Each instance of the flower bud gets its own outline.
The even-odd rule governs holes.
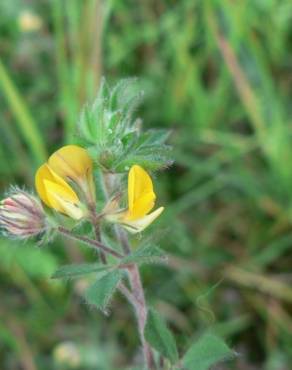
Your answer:
[[[35,197],[30,194],[18,189],[14,189],[9,196],[0,202],[0,228],[6,233],[11,236],[22,239],[39,234],[45,231],[46,225],[45,218],[45,214],[41,205]]]

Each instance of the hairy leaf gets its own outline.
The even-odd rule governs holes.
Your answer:
[[[136,263],[140,265],[144,263],[152,263],[161,262],[166,259],[166,256],[163,250],[162,250],[158,247],[154,245],[149,245],[149,244],[139,248],[131,254],[122,259],[120,263],[125,264]]]
[[[102,310],[106,308],[119,283],[123,276],[123,272],[120,270],[114,270],[97,280],[89,287],[85,293],[85,298],[88,303],[96,306],[97,308]]]
[[[216,364],[221,361],[229,358],[234,356],[234,352],[229,348],[221,338],[212,334],[208,333],[203,335],[200,339],[193,344],[186,353],[183,359],[183,365],[189,370],[194,370],[192,369],[201,370],[208,370],[211,366]]]
[[[105,266],[97,263],[93,263],[93,264],[65,265],[58,269],[52,276],[52,278],[72,278],[77,277],[91,273],[96,272],[102,272],[107,270],[111,268],[113,266],[107,265]]]
[[[141,103],[144,95],[142,83],[138,80],[134,78],[130,78],[122,80],[110,89],[104,79],[102,80],[98,95],[93,103],[86,105],[81,114],[78,125],[78,136],[81,143],[85,146],[90,147],[90,154],[94,160],[104,168],[117,172],[127,172],[130,166],[134,164],[139,164],[149,170],[155,170],[167,167],[172,163],[169,157],[170,147],[164,144],[170,134],[165,130],[151,130],[144,132],[141,129],[141,120],[135,118],[134,114]]]
[[[178,353],[175,340],[172,334],[168,328],[165,322],[161,317],[157,311],[151,308],[149,309],[147,321],[144,332],[147,342],[165,357],[169,359],[173,363],[178,362]]]

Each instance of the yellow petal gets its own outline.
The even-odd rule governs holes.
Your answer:
[[[128,179],[128,201],[129,211],[127,217],[128,220],[134,220],[142,217],[146,215],[154,206],[155,201],[156,197],[153,188],[152,180],[146,171],[140,166],[135,165],[130,168]]]
[[[43,164],[37,171],[35,177],[35,186],[38,194],[41,199],[44,203],[50,207],[51,207],[49,200],[47,196],[46,187],[45,189],[44,181],[45,179],[49,180],[54,181],[54,178],[47,164]]]
[[[122,222],[122,226],[130,232],[134,234],[142,231],[147,227],[163,212],[164,208],[165,207],[161,207],[159,208],[148,215],[145,216],[139,219],[133,221],[129,221],[125,219],[123,223]]]
[[[57,174],[64,179],[69,178],[76,182],[82,181],[85,177],[87,179],[92,170],[92,161],[88,154],[86,150],[78,146],[74,145],[69,145],[63,147],[50,156],[48,164],[53,171]]]
[[[69,192],[63,187],[55,183],[45,180],[45,186],[47,191],[47,195],[51,204],[54,209],[71,217],[77,220],[81,219],[84,215],[84,211],[80,208],[80,204],[77,195],[73,192]]]
[[[65,210],[60,202],[60,199],[63,199],[65,202],[74,204],[78,204],[79,200],[75,192],[71,189],[69,192],[67,188],[66,188],[54,182],[48,180],[44,180],[44,185],[46,192],[47,197],[51,207],[60,212],[66,213]]]
[[[59,193],[63,195],[66,199],[70,200],[75,203],[79,202],[78,198],[76,194],[70,186],[59,176],[53,171],[50,168],[47,164],[43,164],[38,170],[35,177],[35,183],[36,189],[40,197],[45,204],[59,211],[63,212],[63,208],[58,204],[57,205],[54,197],[52,197],[52,191],[56,190],[58,194]]]

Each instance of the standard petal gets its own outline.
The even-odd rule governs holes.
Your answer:
[[[88,173],[92,171],[93,163],[86,150],[78,146],[74,145],[67,145],[58,150],[49,158],[48,163],[51,169],[57,174],[64,179],[68,178],[76,182],[79,182],[88,177]]]
[[[130,168],[128,179],[128,202],[129,212],[127,218],[133,220],[144,216],[153,208],[155,201],[156,197],[153,188],[153,184],[151,178],[145,170],[141,166],[135,165]]]
[[[135,202],[132,208],[132,210],[129,209],[125,217],[125,219],[130,221],[139,219],[145,216],[154,206],[156,197],[154,193],[153,192],[151,193],[147,193],[142,196],[138,199]]]

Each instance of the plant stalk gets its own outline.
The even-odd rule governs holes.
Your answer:
[[[92,247],[97,248],[105,253],[113,255],[115,257],[120,259],[124,257],[122,254],[109,247],[106,246],[100,242],[96,240],[93,240],[84,236],[74,234],[69,230],[61,226],[60,225],[57,229],[60,233],[72,239],[77,240]]]
[[[156,370],[153,353],[151,348],[148,344],[145,338],[144,331],[147,319],[147,309],[143,286],[142,283],[138,266],[135,264],[131,264],[128,268],[128,276],[131,288],[131,293],[134,299],[129,300],[134,307],[138,325],[139,334],[143,350],[145,364],[149,370]],[[114,229],[117,239],[120,243],[124,253],[127,255],[131,253],[131,249],[127,234],[123,229],[116,225]],[[103,186],[106,199],[110,199],[111,187],[111,180],[105,172],[103,175]]]
[[[91,221],[94,231],[95,237],[98,242],[101,242],[101,236],[99,222],[98,217],[95,211],[95,207],[91,205],[90,210],[90,215]],[[106,264],[107,262],[107,260],[106,255],[104,251],[100,249],[99,252],[99,256],[102,263],[102,264]]]
[[[139,269],[134,263],[132,266],[128,268],[128,273],[133,295],[135,298],[135,308],[140,338],[143,349],[144,358],[147,369],[151,370],[155,369],[155,365],[154,360],[153,353],[151,348],[146,341],[144,331],[147,319],[147,308],[145,298],[144,291],[141,280]]]
[[[86,237],[73,234],[71,231],[65,228],[60,226],[59,228],[58,226],[58,231],[62,234],[74,240],[76,240],[84,243],[95,248],[101,249],[105,255],[106,257],[106,253],[110,254],[118,258],[122,258],[125,257],[121,254],[97,241],[90,239]],[[119,286],[119,288],[120,292],[126,297],[131,304],[135,307],[136,303],[136,298],[128,288],[122,283]]]
[[[144,291],[138,266],[135,264],[131,264],[128,268],[128,275],[134,300],[130,302],[132,303],[135,310],[138,326],[139,334],[143,350],[145,364],[146,364],[148,370],[152,370],[156,369],[152,349],[148,344],[145,338],[144,331],[147,319],[147,308]],[[117,227],[117,236],[124,250],[125,254],[129,254],[130,250],[130,246],[127,235],[124,231]]]

